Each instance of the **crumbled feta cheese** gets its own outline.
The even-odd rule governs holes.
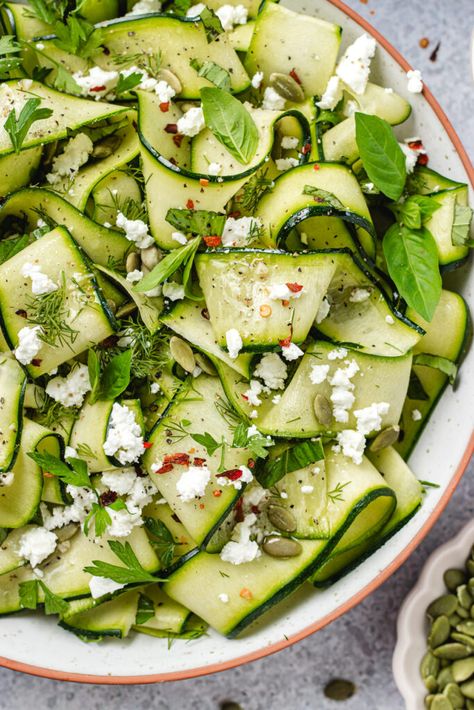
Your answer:
[[[114,89],[119,79],[119,72],[114,70],[110,71],[104,70],[97,66],[92,66],[86,75],[81,71],[73,73],[73,79],[79,87],[83,96],[92,96],[98,101]]]
[[[152,497],[158,491],[152,480],[148,477],[137,476],[127,497],[126,504],[128,512],[133,515],[141,515],[143,508],[152,502]]]
[[[183,116],[178,119],[177,124],[178,133],[186,136],[193,137],[197,135],[205,126],[205,122],[203,112],[201,107],[192,107]]]
[[[143,14],[156,13],[160,12],[161,8],[161,2],[158,0],[138,0],[129,12],[125,15],[126,17]]]
[[[284,110],[286,102],[285,98],[280,95],[273,87],[266,87],[264,93],[262,105],[262,109],[269,110]]]
[[[343,92],[339,77],[335,75],[330,78],[320,101],[316,103],[319,108],[325,110],[333,110],[337,105],[343,96]]]
[[[300,298],[306,290],[303,288],[299,291],[295,292],[290,289],[287,284],[273,284],[270,288],[269,294],[268,295],[270,299],[275,300],[289,300],[293,298]]]
[[[154,90],[159,99],[160,103],[168,103],[176,95],[176,91],[165,81],[161,80],[156,83]]]
[[[280,394],[278,394],[274,396],[271,401],[272,401],[273,404],[277,404],[281,401],[282,395]]]
[[[391,315],[387,315],[385,318],[385,320],[389,325],[393,325],[395,324],[395,320],[394,319]]]
[[[256,425],[251,425],[247,430],[247,437],[250,438],[254,436],[259,435],[259,431]]]
[[[112,537],[116,538],[125,537],[129,537],[133,529],[137,526],[143,523],[140,513],[138,512],[132,514],[126,509],[115,510],[115,509],[108,507],[107,511],[112,521],[107,525],[107,534]]]
[[[337,434],[337,440],[344,456],[352,459],[355,464],[359,465],[362,461],[366,441],[364,435],[360,432],[353,430],[343,430]]]
[[[245,398],[249,405],[255,406],[259,406],[261,404],[261,400],[258,396],[265,390],[261,384],[258,380],[252,379],[250,382],[250,388],[243,393],[244,398]]]
[[[423,89],[423,84],[421,72],[418,70],[409,70],[406,75],[407,77],[407,88],[410,93],[421,93]]]
[[[218,598],[221,602],[226,604],[229,602],[229,598],[228,594],[224,593],[220,593],[219,595],[218,593]]]
[[[382,417],[386,415],[390,409],[390,405],[385,402],[373,403],[368,407],[353,411],[357,422],[357,431],[358,431],[366,436],[372,432],[379,431],[382,426]]]
[[[125,587],[125,584],[118,583],[111,579],[102,577],[92,576],[89,582],[89,587],[91,595],[93,599],[97,599],[107,594],[110,594]]]
[[[286,150],[297,149],[299,143],[299,139],[297,137],[291,136],[283,136],[282,140],[281,141],[281,148]]]
[[[375,53],[376,47],[376,42],[374,38],[365,33],[359,37],[346,50],[336,69],[337,76],[355,93],[360,95],[364,93],[367,85],[370,71],[370,62]]]
[[[41,509],[44,527],[49,530],[53,530],[65,526],[72,522],[83,523],[91,509],[93,503],[98,501],[94,492],[90,489],[71,485],[66,485],[66,491],[71,497],[73,501],[72,505],[65,506],[59,505],[54,507],[51,514],[43,503]]]
[[[253,235],[257,231],[261,228],[262,224],[259,219],[252,217],[243,217],[235,219],[236,218],[229,217],[225,223],[223,233],[221,238],[223,246],[244,246]]]
[[[138,461],[139,457],[143,454],[144,450],[142,433],[139,425],[136,420],[135,412],[126,406],[115,402],[108,422],[107,437],[103,445],[103,450],[107,456],[114,456],[123,465]]]
[[[226,343],[229,356],[232,360],[236,359],[239,353],[243,346],[243,342],[240,334],[237,329],[233,328],[226,331]]]
[[[237,25],[243,25],[247,23],[248,15],[248,10],[242,5],[231,5],[227,4],[219,7],[215,12],[219,19],[225,32],[231,30]]]
[[[22,266],[21,273],[23,277],[31,279],[31,287],[33,295],[40,295],[53,292],[58,289],[58,285],[51,280],[48,276],[41,271],[41,266],[27,262]]]
[[[295,360],[304,355],[304,351],[299,348],[295,343],[291,343],[287,346],[282,346],[282,354],[285,359],[289,361]]]
[[[161,390],[160,384],[157,382],[152,382],[150,385],[150,390],[151,394],[158,394]]]
[[[344,423],[348,421],[348,411],[353,406],[355,399],[353,392],[355,385],[350,381],[359,370],[359,367],[354,359],[347,364],[345,368],[338,368],[329,380],[332,389],[330,399],[333,404],[333,414],[335,421]]]
[[[314,490],[314,486],[310,485],[302,485],[300,489],[302,494],[311,494]]]
[[[326,380],[330,367],[329,365],[312,365],[311,371],[309,376],[312,384],[320,384]]]
[[[5,472],[0,474],[0,487],[6,487],[11,486],[14,480],[14,473],[12,472]]]
[[[117,212],[116,225],[125,232],[125,237],[130,241],[135,243],[139,249],[143,249],[147,248],[154,244],[154,239],[148,234],[148,226],[144,221],[139,219],[133,220],[127,219],[121,211]]]
[[[64,455],[65,459],[72,458],[78,458],[78,454],[76,449],[70,446],[66,446]]]
[[[251,419],[256,419],[258,417],[258,413],[255,409],[250,412],[249,417]]]
[[[251,513],[244,517],[244,520],[236,525],[232,533],[232,538],[223,548],[220,554],[221,559],[232,564],[237,565],[252,561],[261,555],[261,551],[256,541],[250,539],[252,532],[252,526],[256,523],[257,519],[255,513]]]
[[[221,164],[217,162],[210,162],[208,168],[208,174],[212,176],[216,176],[220,174],[222,170],[223,169]]]
[[[327,298],[324,297],[318,310],[316,317],[316,324],[320,324],[328,316],[330,309],[330,304]]]
[[[419,152],[414,150],[405,143],[399,142],[399,145],[403,152],[405,156],[405,162],[406,170],[407,174],[411,174],[413,172],[418,160]]]
[[[126,280],[131,283],[136,283],[140,281],[143,277],[144,275],[142,271],[137,269],[127,273]]]
[[[292,168],[297,166],[299,163],[298,159],[291,157],[286,158],[281,158],[275,160],[276,167],[278,171],[286,171]]]
[[[46,179],[48,183],[53,185],[59,183],[63,177],[72,180],[81,167],[88,161],[89,157],[93,150],[93,144],[90,138],[84,133],[80,133],[68,141],[62,153],[57,156],[53,159],[52,168],[51,172],[46,175]]]
[[[341,347],[330,351],[327,356],[329,360],[343,359],[347,356],[348,352],[345,348]]]
[[[134,469],[129,468],[127,469],[121,469],[110,471],[106,471],[102,473],[101,481],[108,489],[120,495],[125,495],[129,493],[137,479],[137,475]]]
[[[202,3],[197,3],[196,5],[192,6],[187,10],[186,15],[186,16],[191,18],[198,17],[201,13],[206,7],[206,5]]]
[[[39,338],[43,331],[42,327],[38,325],[34,326],[27,326],[21,329],[18,334],[18,344],[16,348],[13,352],[16,358],[21,364],[26,365],[30,364],[35,357],[36,357],[42,346],[42,340]]]
[[[206,489],[211,477],[211,473],[206,465],[200,466],[191,466],[187,470],[182,473],[176,484],[176,488],[179,498],[183,501],[188,502],[197,497],[202,497],[205,493]]]
[[[187,239],[186,235],[181,232],[173,232],[171,236],[172,239],[182,245],[188,244],[187,243]]]
[[[263,72],[257,72],[252,76],[251,83],[252,87],[256,89],[260,88],[264,76]]]
[[[287,376],[287,364],[281,359],[277,353],[266,353],[261,359],[254,371],[254,376],[262,379],[267,387],[272,390],[279,389],[284,389],[284,383]]]
[[[172,301],[184,299],[185,295],[184,285],[177,283],[173,281],[165,281],[162,286],[162,293],[164,297]]]
[[[233,486],[237,490],[241,490],[244,483],[250,483],[253,479],[253,475],[250,469],[247,466],[243,465],[238,468],[242,473],[241,477],[233,480],[224,476],[219,476],[219,485],[223,487],[226,486]]]
[[[344,108],[344,116],[349,117],[353,116],[357,111],[359,107],[358,106],[357,102],[353,100],[348,100]]]
[[[33,568],[35,567],[52,554],[56,548],[57,540],[57,536],[52,532],[43,527],[36,527],[29,530],[21,536],[19,543],[18,554],[24,559],[28,561]]]
[[[418,421],[422,419],[422,415],[420,411],[417,409],[413,409],[411,415],[413,421]]]
[[[349,297],[349,302],[356,303],[364,302],[369,298],[371,294],[370,290],[363,288],[353,288]]]
[[[46,386],[46,394],[66,407],[80,407],[84,400],[85,395],[91,388],[88,369],[87,365],[79,364],[74,366],[66,377],[57,376],[50,380]]]

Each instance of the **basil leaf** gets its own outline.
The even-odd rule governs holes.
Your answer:
[[[205,434],[191,434],[191,438],[197,443],[201,445],[205,448],[208,455],[211,456],[222,446],[222,443],[216,441],[212,435],[205,431]]]
[[[305,441],[290,447],[277,457],[266,462],[264,467],[257,477],[260,484],[265,488],[269,488],[275,484],[287,474],[305,467],[311,464],[324,459],[324,451],[321,439],[314,441]]]
[[[25,138],[29,130],[33,123],[39,120],[43,120],[49,117],[54,113],[50,108],[38,108],[41,102],[40,98],[32,98],[27,100],[20,112],[17,119],[15,107],[10,111],[4,125],[5,131],[9,134],[12,145],[16,153],[19,153]]]
[[[2,264],[9,259],[18,253],[24,248],[28,246],[29,240],[29,235],[24,235],[20,237],[7,239],[0,241],[0,264]]]
[[[224,145],[234,158],[247,165],[255,154],[259,139],[258,129],[250,114],[240,101],[222,89],[209,87],[201,89],[202,108],[206,125],[212,132],[216,139]]]
[[[421,353],[414,356],[413,363],[418,365],[422,365],[437,369],[448,376],[450,384],[454,384],[458,369],[457,365],[449,359],[443,357],[425,353]]]
[[[91,391],[89,397],[89,402],[92,404],[96,402],[99,396],[100,380],[100,362],[97,354],[92,348],[88,352],[88,363],[87,361],[89,378],[91,386]]]
[[[363,166],[369,178],[382,193],[394,200],[398,200],[402,194],[406,179],[406,170],[405,157],[393,133],[391,126],[384,120],[375,116],[357,112],[355,116],[356,132],[356,140]]]
[[[442,283],[439,270],[438,255],[436,243],[430,232],[424,228],[416,231],[412,231],[403,226],[394,223],[387,231],[383,240],[383,251],[390,276],[395,283],[398,291],[408,304],[427,321],[431,321],[441,294]]]
[[[212,10],[207,7],[205,7],[201,12],[199,16],[196,20],[200,20],[205,30],[207,41],[209,43],[216,39],[221,34],[224,32],[222,25],[219,18]]]
[[[420,195],[412,195],[404,203],[391,205],[391,209],[397,218],[398,222],[411,229],[417,229],[421,228],[422,224],[430,218],[435,211],[442,206],[432,198]]]
[[[154,602],[147,596],[143,594],[140,594],[139,597],[135,621],[135,625],[142,625],[146,623],[149,619],[154,617],[155,613],[155,609]]]
[[[68,603],[63,599],[55,594],[40,580],[38,580],[38,583],[41,587],[44,593],[44,609],[46,615],[57,614],[62,614],[67,611],[68,607]]]
[[[337,209],[347,210],[346,209],[343,204],[331,193],[319,188],[309,185],[305,185],[303,189],[303,194],[314,196],[315,202],[323,204],[327,204]]]
[[[456,246],[474,246],[474,240],[470,238],[470,229],[472,218],[472,209],[466,205],[460,205],[456,203],[454,209],[454,219],[452,227],[451,238],[452,244]]]
[[[200,237],[196,237],[182,247],[172,251],[154,267],[152,271],[141,279],[139,283],[135,285],[134,290],[141,292],[150,290],[162,283],[175,273],[181,266],[187,264],[188,261],[193,259],[201,241]]]
[[[223,232],[225,223],[227,218],[226,215],[204,210],[197,210],[172,208],[168,210],[165,218],[167,222],[180,231],[186,233],[190,233],[201,236],[221,236]]]
[[[227,71],[217,64],[211,61],[207,61],[201,64],[197,59],[192,59],[190,64],[197,72],[199,77],[203,77],[219,88],[229,92],[231,88],[231,80],[230,75]]]
[[[417,374],[412,370],[410,374],[409,387],[408,385],[407,397],[412,400],[426,401],[429,400],[429,396],[425,391],[421,382]]]
[[[31,581],[26,581],[19,584],[19,593],[20,603],[23,608],[33,609],[37,609],[38,599],[38,595],[37,580],[29,580]]]
[[[126,390],[130,382],[130,374],[132,354],[132,350],[130,349],[113,357],[105,368],[101,378],[99,399],[104,400],[111,400],[115,399]]]

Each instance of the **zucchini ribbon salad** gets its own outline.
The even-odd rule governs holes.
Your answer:
[[[317,589],[332,583],[389,539],[421,506],[424,489],[405,462],[446,385],[454,381],[470,320],[462,297],[443,288],[441,273],[465,262],[470,245],[467,186],[430,170],[422,138],[392,131],[410,115],[410,104],[391,89],[368,81],[377,43],[365,33],[341,50],[341,27],[269,2],[199,3],[144,0],[124,6],[120,0],[32,0],[27,4],[2,3],[0,49],[0,232],[0,427],[0,614],[39,608],[84,641],[126,636],[133,631],[166,638],[198,638],[210,626],[230,638],[305,582]],[[423,90],[419,71],[407,73],[407,92]]]

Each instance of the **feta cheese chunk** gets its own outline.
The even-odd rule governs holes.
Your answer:
[[[131,491],[134,484],[137,479],[137,474],[133,468],[129,468],[103,472],[101,478],[102,483],[110,490],[120,495],[126,495]]]
[[[91,595],[93,599],[97,599],[107,594],[110,594],[121,589],[125,587],[125,584],[118,583],[111,579],[102,577],[92,576],[89,582],[89,587]]]
[[[224,30],[225,31],[229,31],[238,25],[243,25],[247,23],[248,15],[248,10],[242,5],[232,5],[226,4],[219,7],[215,12],[219,19]]]
[[[228,594],[224,593],[221,593],[217,595],[220,602],[225,603],[225,604],[229,602],[229,598]]]
[[[43,503],[41,509],[44,527],[48,530],[53,530],[67,525],[72,522],[83,523],[90,511],[93,503],[97,502],[96,496],[93,490],[68,484],[66,487],[66,491],[71,497],[73,501],[72,505],[63,506],[61,505],[55,506],[50,513]]]
[[[405,156],[405,165],[407,174],[412,174],[417,163],[419,153],[411,148],[405,143],[399,142],[400,147]]]
[[[357,423],[357,430],[366,436],[372,432],[379,431],[382,425],[382,416],[386,415],[390,409],[390,405],[385,402],[374,403],[367,407],[359,410],[355,410],[354,413]]]
[[[239,565],[253,560],[261,556],[261,551],[256,541],[250,539],[252,532],[252,528],[257,520],[255,513],[251,513],[244,517],[244,520],[236,525],[232,533],[232,538],[223,548],[220,554],[220,558],[225,561],[235,565]]]
[[[184,299],[185,293],[184,285],[177,283],[173,281],[165,281],[162,286],[162,293],[164,297],[172,301]]]
[[[27,262],[22,266],[21,273],[23,277],[31,279],[31,287],[33,295],[40,295],[50,293],[58,289],[58,285],[51,280],[48,276],[41,271],[41,266]]]
[[[266,387],[272,390],[284,389],[286,377],[287,377],[287,366],[277,353],[266,353],[261,359],[254,371],[254,376],[262,379]],[[254,404],[254,402],[249,403]]]
[[[237,329],[233,328],[226,331],[226,341],[228,353],[231,359],[236,359],[239,353],[243,346],[243,342],[240,334]]]
[[[115,71],[107,71],[97,66],[92,66],[86,75],[81,71],[76,72],[72,75],[74,80],[81,90],[81,95],[94,97],[97,101],[101,99],[115,88],[119,78],[119,72]]]
[[[248,403],[250,405],[258,407],[262,402],[259,396],[264,390],[264,388],[258,380],[252,379],[250,382],[250,388],[243,393],[244,397]],[[255,415],[258,416],[258,414]]]
[[[201,13],[206,7],[206,5],[202,3],[196,3],[198,4],[192,6],[188,9],[186,13],[186,17],[192,18],[197,17],[199,17]]]
[[[350,381],[359,370],[359,367],[354,359],[347,364],[345,368],[337,368],[334,374],[329,380],[332,390],[330,397],[333,407],[333,416],[336,421],[344,423],[348,421],[348,412],[354,404],[355,398],[353,392],[355,385]]]
[[[418,70],[409,70],[406,75],[407,77],[407,88],[410,93],[421,93],[423,89],[423,84],[421,72]]]
[[[201,107],[192,107],[183,116],[178,119],[177,124],[178,133],[186,136],[193,137],[197,135],[205,126],[205,122],[203,112]]]
[[[187,502],[191,501],[195,498],[202,497],[205,493],[206,489],[211,477],[211,473],[206,465],[200,466],[195,466],[191,465],[187,470],[182,473],[176,484],[176,489],[179,497],[182,501]]]
[[[418,421],[422,419],[422,415],[421,413],[418,409],[414,409],[413,411],[412,409],[411,417],[413,421]]]
[[[339,76],[334,75],[330,78],[320,101],[315,103],[318,107],[324,110],[333,110],[337,105],[343,96],[343,92]]]
[[[139,457],[144,453],[143,438],[140,426],[137,424],[135,413],[125,405],[114,402],[108,424],[107,437],[103,445],[103,449],[106,455],[115,457],[123,465],[129,464],[138,461]]]
[[[270,286],[269,298],[273,300],[289,300],[293,298],[300,298],[304,292],[304,288],[301,288],[301,285],[297,285],[301,289],[298,291],[294,291],[289,288],[287,284],[272,284],[271,288]]]
[[[370,290],[363,288],[353,288],[349,297],[349,302],[356,303],[360,303],[365,301],[370,298],[371,293]]]
[[[56,401],[67,407],[81,407],[86,394],[91,389],[91,385],[89,377],[88,367],[83,364],[77,364],[69,373],[66,377],[57,376],[50,380],[46,386],[46,394]]]
[[[364,435],[360,432],[353,430],[343,430],[337,434],[337,440],[342,450],[343,455],[351,458],[354,463],[358,465],[361,464],[366,442]]]
[[[57,536],[52,532],[43,527],[36,527],[29,530],[21,536],[19,543],[18,554],[24,559],[28,561],[30,565],[34,568],[53,553],[56,548],[57,542]]]
[[[251,81],[251,83],[252,87],[256,89],[260,88],[261,85],[263,80],[264,75],[263,72],[257,72],[252,76]]]
[[[13,352],[16,358],[22,365],[29,365],[39,352],[42,346],[42,340],[40,339],[40,335],[43,331],[42,327],[38,325],[34,326],[27,326],[21,329],[18,334],[18,344],[16,348]]]
[[[282,354],[285,359],[289,361],[295,360],[304,355],[304,351],[299,348],[295,343],[291,343],[287,346],[282,346]]]
[[[316,324],[318,324],[322,322],[328,316],[330,309],[330,304],[327,298],[325,297],[324,297],[318,310],[318,312],[316,316]]]
[[[330,367],[329,365],[313,365],[310,374],[310,380],[312,384],[320,384],[326,380]]]
[[[148,226],[144,221],[139,219],[133,220],[128,219],[120,210],[117,214],[116,222],[116,226],[123,230],[127,239],[136,244],[138,248],[145,249],[154,244],[153,238],[149,235]]]
[[[364,93],[367,85],[370,71],[370,62],[375,53],[376,47],[376,42],[374,38],[365,33],[359,37],[346,50],[336,69],[337,76],[355,93],[359,95]]]
[[[299,139],[297,137],[291,136],[284,136],[281,141],[281,145],[282,149],[288,150],[293,149],[297,149],[299,143]]]
[[[286,102],[285,98],[280,95],[273,87],[266,87],[264,93],[262,105],[262,109],[279,111],[284,109]]]
[[[229,216],[225,223],[222,238],[222,246],[244,246],[262,226],[261,222],[258,218],[250,217],[233,218]]]
[[[221,164],[217,162],[210,162],[208,168],[208,174],[211,176],[217,176],[221,173],[223,168]]]
[[[187,243],[187,239],[186,235],[181,232],[173,232],[171,236],[172,239],[178,243],[182,245],[188,244]]]
[[[93,150],[93,144],[90,138],[84,133],[79,133],[66,144],[63,151],[53,159],[51,172],[46,175],[46,179],[50,185],[54,185],[60,182],[64,178],[72,180],[83,165],[88,162],[89,157]]]
[[[161,12],[161,2],[158,0],[138,0],[134,5],[130,11],[126,13],[126,17],[143,14],[156,13]]]
[[[328,354],[328,359],[330,360],[343,359],[347,357],[348,351],[344,348],[342,347],[331,350]]]
[[[275,160],[277,170],[281,172],[286,171],[298,165],[299,164],[299,160],[293,157],[286,158],[280,158]]]

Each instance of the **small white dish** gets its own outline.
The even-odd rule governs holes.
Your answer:
[[[457,536],[439,548],[429,557],[415,586],[409,594],[400,610],[397,623],[397,640],[392,663],[394,677],[398,688],[406,704],[406,710],[423,710],[427,691],[422,681],[419,668],[421,660],[427,649],[427,632],[425,612],[429,604],[437,597],[446,592],[443,575],[446,569],[456,567],[463,568],[474,541],[474,519],[462,529]]]

